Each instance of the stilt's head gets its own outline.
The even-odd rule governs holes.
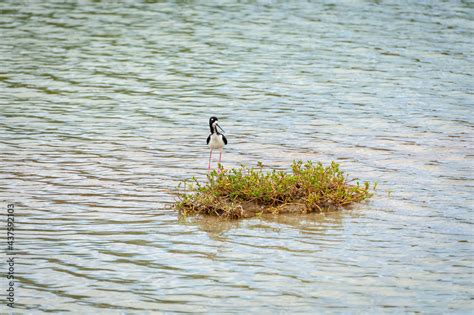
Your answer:
[[[209,120],[209,124],[211,133],[215,133],[219,134],[218,129],[216,128],[219,128],[224,134],[224,130],[217,124],[218,118],[214,116],[211,116]]]

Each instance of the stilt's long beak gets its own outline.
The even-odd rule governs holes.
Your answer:
[[[225,133],[225,132],[216,122],[216,126],[223,132],[221,133]]]

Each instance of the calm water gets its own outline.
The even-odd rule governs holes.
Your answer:
[[[38,1],[3,1],[0,5],[0,187],[3,215],[8,202],[15,202],[17,218],[17,308],[26,312],[120,313],[197,312],[322,313],[375,312],[469,313],[474,309],[473,185],[474,127],[473,32],[474,6],[468,1],[431,2],[357,1],[288,4],[265,1],[253,4],[226,2],[126,3],[116,1],[42,4]],[[226,168],[263,161],[267,166],[286,169],[293,159],[310,159],[327,163],[335,159],[353,176],[380,183],[377,195],[371,201],[346,211],[324,215],[269,217],[225,223],[211,219],[182,221],[170,207],[177,182],[190,176],[205,177],[208,153],[205,143],[210,115],[218,116],[230,142],[223,155]],[[7,288],[6,279],[2,275],[2,292]],[[1,312],[7,311],[2,293]],[[1,274],[7,270],[2,257]]]

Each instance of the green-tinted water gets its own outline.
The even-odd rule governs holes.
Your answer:
[[[380,312],[464,313],[473,310],[473,96],[473,6],[467,1],[436,2],[350,1],[316,3],[263,1],[255,4],[220,2],[206,4],[199,2],[65,2],[13,1],[0,3],[0,198],[16,204],[18,250],[16,304],[18,311],[94,313],[215,312],[254,312],[263,313]],[[178,180],[192,176],[205,178],[208,152],[205,143],[210,115],[218,116],[230,142],[224,153],[224,166],[229,168],[244,163],[255,165],[259,159],[271,167],[286,168],[293,159],[311,159],[327,163],[336,159],[351,175],[379,183],[380,191],[370,202],[340,213],[299,217],[289,216],[222,223],[211,219],[183,222],[169,209]],[[2,259],[1,273],[7,269]],[[2,312],[8,310],[2,301]]]

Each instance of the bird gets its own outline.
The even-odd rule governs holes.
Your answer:
[[[208,171],[210,171],[210,170],[212,155],[213,150],[218,149],[219,149],[220,153],[219,159],[219,163],[221,163],[222,155],[222,150],[224,146],[228,144],[226,137],[223,135],[224,131],[219,125],[217,122],[218,122],[218,118],[214,116],[212,116],[209,120],[210,132],[211,132],[207,138],[206,142],[210,149],[210,154],[209,158]],[[220,129],[222,133],[219,132],[218,128]]]

